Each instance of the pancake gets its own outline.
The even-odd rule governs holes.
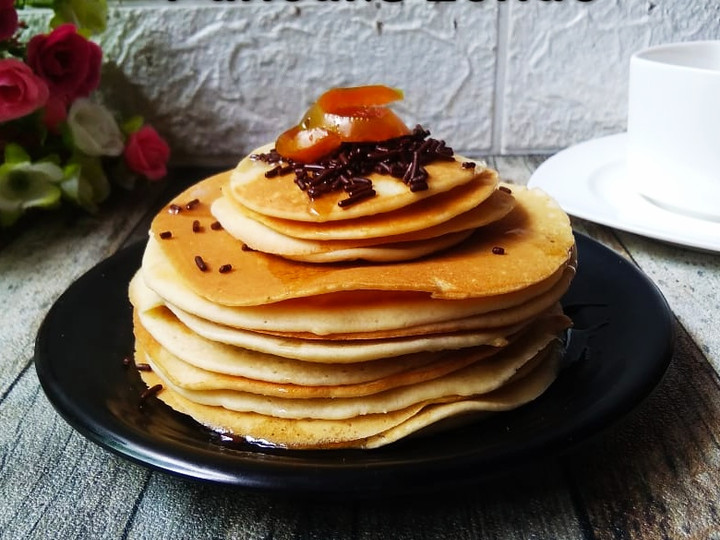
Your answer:
[[[426,256],[455,246],[469,237],[473,231],[461,231],[430,239],[407,242],[403,242],[367,247],[307,254],[290,254],[278,253],[284,258],[301,262],[322,263],[344,262],[360,260],[369,262],[384,263],[407,261]]]
[[[213,215],[218,219],[228,233],[254,250],[280,256],[290,260],[321,263],[361,260],[376,262],[393,262],[415,259],[450,247],[466,239],[474,230],[459,231],[425,239],[398,242],[369,244],[369,243],[345,241],[333,242],[323,242],[293,238],[280,233],[235,211],[233,207],[224,197],[215,201],[212,206]]]
[[[309,365],[301,362],[281,364],[284,369],[282,373],[270,372],[270,377],[280,381],[269,381],[225,373],[225,371],[253,372],[253,366],[247,359],[256,356],[240,349],[228,347],[224,355],[214,355],[211,347],[201,359],[191,356],[187,362],[164,347],[149,334],[138,321],[135,326],[137,342],[144,349],[154,365],[175,385],[190,390],[231,390],[284,398],[322,398],[355,397],[372,394],[391,388],[413,384],[452,372],[497,353],[497,349],[490,347],[476,348],[462,355],[439,353],[423,353],[393,358],[388,361],[345,365],[321,364]],[[287,359],[280,357],[271,360],[271,364],[278,364]],[[316,374],[318,384],[312,385],[312,374]],[[362,375],[367,381],[352,382]],[[209,365],[212,369],[204,369],[196,364]],[[261,376],[267,374],[269,370],[264,370]]]
[[[485,395],[449,403],[428,405],[412,417],[364,441],[361,447],[368,449],[381,447],[411,435],[434,434],[445,429],[454,428],[486,416],[490,412],[500,412],[515,409],[532,401],[544,393],[556,378],[559,368],[560,353],[557,349],[545,357],[539,365],[527,366],[533,368],[531,372],[516,378],[505,386]]]
[[[319,339],[350,340],[383,339],[387,338],[426,335],[454,332],[466,330],[474,330],[503,327],[533,320],[539,315],[554,306],[566,291],[575,273],[574,267],[566,268],[560,281],[555,284],[552,289],[518,306],[494,311],[478,315],[421,325],[381,331],[323,335],[323,336],[306,332],[264,332],[275,336],[311,340]]]
[[[482,345],[501,347],[507,344],[509,336],[523,328],[524,323],[480,331],[474,330],[427,336],[413,336],[384,340],[345,341],[335,340],[308,340],[285,338],[222,326],[197,317],[168,304],[168,307],[180,321],[198,335],[210,340],[248,349],[311,362],[344,364],[369,361],[427,351],[451,350]],[[139,316],[143,319],[151,314],[144,313]]]
[[[481,383],[483,388],[499,385],[556,339],[557,329],[564,326],[561,318],[548,318],[535,324],[527,332],[515,337],[509,346],[501,350],[485,347],[465,349],[452,354],[428,355],[424,358],[415,356],[412,360],[427,360],[423,362],[388,363],[392,365],[405,365],[405,370],[387,374],[372,368],[383,366],[384,362],[372,362],[366,373],[376,371],[377,378],[355,384],[337,384],[309,385],[271,382],[236,376],[201,368],[184,361],[160,345],[140,324],[136,324],[136,337],[152,366],[176,387],[189,392],[186,396],[197,402],[212,404],[212,400],[233,400],[233,394],[240,401],[249,395],[278,398],[276,405],[281,411],[277,416],[289,415],[297,399],[304,400],[303,407],[326,407],[332,403],[325,401],[313,402],[330,398],[335,406],[352,405],[361,397],[379,395],[375,404],[389,410],[418,392],[425,396],[431,391],[461,395],[478,393]],[[297,363],[288,375],[289,379],[305,378],[304,366]],[[265,399],[259,404],[244,406],[246,410],[262,411],[262,407],[275,402]],[[331,364],[326,370],[332,375],[342,375]],[[247,363],[246,356],[239,353],[237,363]],[[400,388],[404,389],[391,394],[387,391]],[[356,366],[349,366],[345,373],[351,372]],[[193,392],[201,392],[193,399]],[[214,391],[230,391],[219,394]]]
[[[319,223],[295,221],[270,217],[246,208],[230,197],[222,197],[235,211],[282,234],[296,238],[321,241],[337,241],[346,240],[365,241],[370,245],[388,241],[389,237],[395,237],[390,241],[403,241],[423,239],[471,228],[476,228],[497,220],[508,213],[514,205],[514,198],[506,191],[496,189],[497,175],[493,171],[485,170],[470,182],[443,193],[419,201],[393,212],[331,222]],[[221,217],[213,210],[214,215],[222,222],[231,222],[233,214],[228,212]]]
[[[358,385],[389,377],[398,374],[421,369],[428,364],[448,361],[446,352],[424,352],[385,359],[381,362],[371,362],[336,364],[311,363],[287,358],[269,353],[263,353],[208,340],[193,332],[183,324],[166,308],[160,308],[142,317],[135,310],[135,333],[137,338],[151,354],[171,354],[180,360],[203,370],[270,383],[275,386],[290,385],[305,387]],[[490,353],[495,352],[494,348],[488,347]]]
[[[567,264],[546,279],[516,291],[494,296],[456,300],[436,300],[426,293],[402,291],[355,291],[330,293],[255,306],[228,306],[216,303],[196,293],[186,285],[166,257],[158,242],[151,238],[145,252],[141,271],[142,283],[132,283],[138,289],[136,301],[146,308],[167,303],[207,320],[231,327],[267,332],[304,332],[322,336],[346,333],[368,333],[402,329],[427,324],[433,324],[525,305],[533,299],[557,287],[568,269],[575,264],[574,250]]]
[[[228,175],[219,175],[195,185],[175,199],[172,204],[182,207],[195,198],[201,202],[192,210],[173,214],[164,209],[155,217],[151,228],[154,239],[167,230],[173,238],[158,241],[166,267],[177,273],[184,286],[213,303],[229,306],[253,306],[341,291],[373,290],[423,292],[439,299],[463,299],[495,296],[525,289],[549,278],[568,263],[574,240],[567,216],[556,203],[541,191],[515,188],[513,192],[518,204],[505,218],[480,229],[464,242],[435,256],[397,264],[357,264],[335,265],[301,264],[264,253],[243,251],[242,244],[224,231],[210,230],[209,226],[214,220],[208,207],[219,195]],[[207,264],[207,271],[200,271],[193,260],[200,255]],[[192,222],[197,219],[205,232],[193,233]],[[218,267],[231,264],[232,272],[218,273]],[[503,247],[504,255],[493,254],[494,247]]]
[[[233,390],[189,390],[175,384],[153,360],[150,356],[146,356],[147,361],[158,375],[172,386],[173,390],[193,402],[241,412],[253,412],[277,418],[340,420],[350,419],[371,414],[384,414],[423,403],[451,400],[491,392],[506,383],[530,358],[520,357],[511,359],[506,357],[475,363],[471,366],[433,380],[354,398],[310,398],[300,399],[268,396]],[[548,354],[547,349],[538,354]]]
[[[176,411],[189,415],[196,421],[214,431],[238,437],[257,444],[296,449],[373,448],[389,444],[449,417],[456,417],[463,414],[514,409],[534,399],[542,393],[557,376],[557,354],[550,354],[531,371],[508,385],[488,394],[448,403],[432,404],[416,404],[404,409],[386,413],[361,416],[348,420],[289,419],[273,417],[250,412],[240,412],[193,402],[175,392],[171,385],[153,372],[140,372],[142,379],[150,387],[160,383],[164,386],[156,396]],[[142,363],[146,358],[144,352],[139,348],[136,353],[137,361]]]
[[[219,198],[212,204],[211,211],[229,234],[254,250],[277,255],[293,260],[309,262],[332,262],[362,260],[378,262],[391,262],[409,260],[433,253],[454,245],[467,238],[475,230],[471,228],[425,238],[408,240],[391,237],[390,242],[374,239],[370,241],[319,241],[293,238],[276,231],[236,211],[234,206],[225,198]]]
[[[460,166],[466,159],[459,158],[449,161],[438,161],[424,166],[433,180],[426,191],[412,193],[404,183],[390,176],[373,173],[366,177],[371,180],[377,195],[361,204],[346,208],[340,208],[337,203],[346,197],[346,193],[329,193],[315,200],[311,200],[306,193],[298,189],[294,182],[295,177],[293,173],[277,176],[269,180],[264,174],[276,166],[254,159],[249,156],[268,152],[273,145],[267,145],[257,149],[242,160],[232,172],[227,194],[244,206],[261,214],[295,221],[320,222],[343,220],[379,214],[402,208],[419,200],[430,197],[467,183],[480,174],[483,168],[467,169]]]

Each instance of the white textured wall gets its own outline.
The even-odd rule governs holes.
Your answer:
[[[665,42],[720,38],[720,0],[485,0],[481,2],[416,0],[386,1],[255,0],[226,2],[208,0],[128,1],[111,9],[109,29],[100,39],[107,62],[103,82],[109,102],[124,111],[141,112],[171,141],[176,162],[232,163],[247,150],[270,140],[293,123],[320,92],[332,86],[382,82],[404,89],[407,98],[395,108],[409,124],[420,122],[459,151],[472,155],[536,152],[558,149],[579,141],[624,130],[626,117],[627,75],[630,53],[642,47]]]

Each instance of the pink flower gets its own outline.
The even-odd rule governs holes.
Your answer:
[[[167,144],[151,126],[143,126],[141,129],[129,136],[124,152],[125,162],[132,171],[143,175],[151,180],[158,180],[165,176],[167,172],[167,164],[170,154],[170,150]]]
[[[0,0],[0,42],[10,38],[14,35],[18,28],[18,17],[17,12],[14,7],[14,0]]]
[[[38,75],[46,81],[52,95],[63,98],[68,104],[76,98],[88,96],[99,85],[102,51],[98,45],[88,40],[76,32],[75,26],[71,24],[62,24],[56,28],[49,34],[42,34],[34,36],[27,45],[27,62]]]
[[[48,87],[42,79],[36,76],[26,64],[16,59],[2,59],[0,63],[0,123],[25,116],[44,106],[48,99],[49,94]]]

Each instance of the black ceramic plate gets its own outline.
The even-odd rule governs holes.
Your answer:
[[[40,382],[53,405],[74,428],[96,443],[136,462],[183,477],[246,487],[295,492],[362,494],[385,493],[454,486],[483,479],[566,449],[609,425],[636,406],[660,381],[670,361],[673,341],[671,317],[664,299],[651,282],[631,264],[593,240],[578,234],[579,271],[563,302],[576,327],[569,333],[565,369],[547,392],[532,404],[440,435],[412,438],[376,450],[290,451],[226,443],[186,417],[173,411],[157,400],[150,400],[140,409],[140,394],[145,388],[134,369],[123,366],[123,359],[133,351],[131,308],[126,297],[127,284],[139,265],[144,245],[135,245],[105,260],[73,284],[52,307],[40,329],[36,342],[35,363]]]

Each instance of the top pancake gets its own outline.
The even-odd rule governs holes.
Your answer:
[[[322,222],[343,220],[374,215],[402,208],[427,197],[431,197],[467,183],[480,174],[484,169],[478,166],[473,169],[464,169],[461,164],[464,160],[438,161],[424,166],[431,178],[427,190],[413,193],[401,180],[390,176],[373,173],[367,176],[372,182],[377,195],[358,204],[344,208],[338,207],[338,201],[347,198],[346,192],[328,193],[313,201],[294,184],[295,174],[291,173],[269,179],[264,174],[276,166],[249,157],[255,154],[266,153],[274,146],[270,144],[259,148],[243,159],[232,172],[228,193],[242,205],[256,212],[273,217],[306,222]]]

